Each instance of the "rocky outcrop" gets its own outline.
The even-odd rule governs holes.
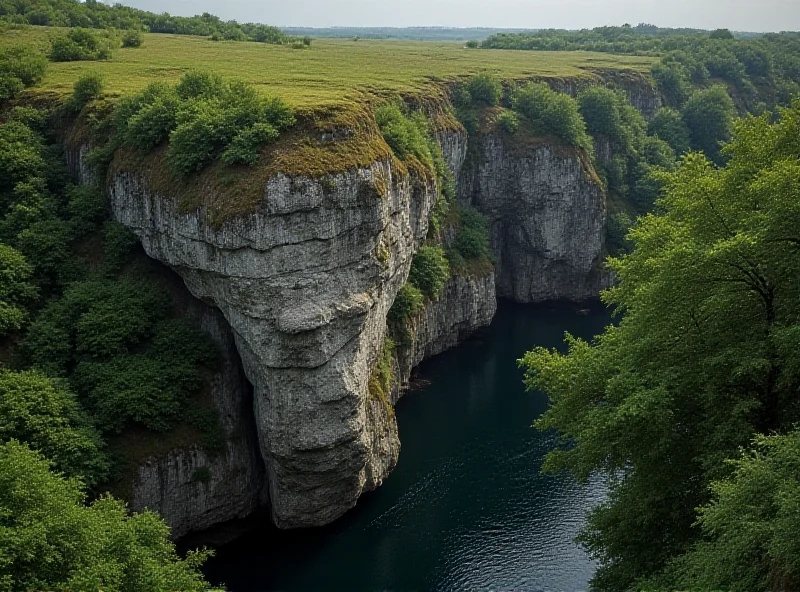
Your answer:
[[[521,302],[535,302],[558,299],[580,301],[597,295],[603,283],[602,260],[604,254],[606,215],[605,195],[600,183],[590,166],[574,149],[549,142],[534,144],[522,149],[500,134],[492,133],[482,137],[472,150],[467,172],[462,172],[460,199],[471,204],[485,215],[489,224],[491,245],[494,255],[498,296]]]
[[[392,392],[393,404],[409,386],[409,382],[413,369],[426,359],[432,357],[458,345],[479,329],[486,327],[491,323],[497,308],[494,272],[482,275],[453,275],[445,286],[437,300],[427,303],[423,311],[409,322],[408,332],[409,343],[399,344],[395,351],[397,381]]]
[[[194,296],[217,305],[230,325],[247,375],[254,388],[254,410],[261,451],[267,470],[272,516],[279,527],[317,526],[331,521],[353,506],[361,493],[378,486],[396,462],[399,446],[394,415],[376,408],[367,395],[368,377],[384,341],[386,314],[408,273],[412,256],[426,234],[428,216],[436,195],[434,182],[397,171],[389,160],[365,168],[349,170],[322,181],[275,176],[268,184],[259,210],[214,228],[204,223],[203,212],[181,213],[172,200],[150,191],[141,175],[134,172],[116,172],[108,187],[114,217],[138,234],[147,253],[177,270]]]
[[[217,411],[224,442],[222,450],[210,453],[197,446],[148,459],[138,468],[129,501],[132,510],[140,511],[146,508],[158,511],[171,527],[172,537],[178,538],[190,532],[206,529],[220,523],[248,516],[267,501],[266,475],[258,448],[258,442],[252,412],[252,389],[245,377],[229,326],[219,311],[189,297],[185,314],[214,339],[221,353],[221,368],[211,379],[211,396]]]

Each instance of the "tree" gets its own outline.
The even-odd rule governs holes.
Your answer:
[[[666,107],[658,110],[648,124],[648,133],[657,137],[664,141],[674,150],[677,155],[681,155],[686,153],[691,149],[690,142],[690,133],[679,112],[670,108]]]
[[[695,509],[710,502],[709,484],[731,477],[730,460],[758,434],[787,433],[800,419],[800,364],[795,353],[800,345],[800,294],[796,288],[800,270],[800,143],[796,132],[800,122],[800,103],[780,113],[780,122],[771,125],[770,114],[737,122],[733,140],[724,150],[728,165],[718,170],[700,154],[690,154],[676,172],[664,175],[665,193],[658,203],[659,213],[642,217],[628,236],[635,246],[632,253],[609,262],[620,282],[602,297],[623,316],[618,326],[608,328],[593,344],[569,337],[569,354],[537,349],[523,357],[527,387],[548,391],[552,406],[536,424],[540,429],[559,430],[562,446],[547,457],[547,469],[567,469],[580,479],[599,471],[612,479],[608,501],[593,511],[580,540],[601,563],[593,584],[599,590],[641,589],[636,580],[657,577],[702,539]],[[698,581],[682,581],[679,589],[713,589]],[[747,552],[764,553],[755,540]]]
[[[33,269],[22,254],[10,247],[0,243],[0,336],[4,335],[9,331],[21,328],[28,315],[28,306],[33,302],[37,295],[36,287],[30,281]]]
[[[721,40],[734,40],[734,35],[727,29],[717,29],[711,32],[709,36],[710,39]]]
[[[730,140],[735,108],[732,100],[723,86],[718,85],[694,93],[686,104],[682,112],[682,118],[690,133],[691,141],[691,148],[702,151],[711,159],[719,163],[721,143]]]
[[[14,439],[24,443],[53,461],[54,468],[68,476],[80,478],[88,485],[95,485],[107,476],[108,465],[102,450],[103,446],[99,435],[79,406],[75,397],[63,382],[51,379],[37,372],[20,372],[0,371],[0,392],[4,393],[0,401],[0,443]]]
[[[474,76],[468,81],[466,87],[471,97],[472,103],[476,105],[480,105],[495,106],[499,104],[502,93],[502,87],[497,78],[488,73],[482,73]]]
[[[81,75],[74,85],[73,89],[73,93],[71,101],[74,109],[78,111],[91,101],[95,100],[102,96],[104,89],[104,77],[98,72],[92,70]]]
[[[103,497],[88,506],[84,505],[85,495],[78,481],[52,473],[46,458],[15,441],[0,444],[0,514],[3,518],[3,526],[0,530],[0,587],[11,592],[26,592],[32,590],[54,590],[124,592],[201,592],[209,589],[198,569],[210,553],[204,550],[191,552],[181,560],[169,538],[169,527],[156,515],[150,512],[129,515],[124,504],[110,497]]]
[[[800,432],[795,431],[786,435],[760,436],[756,438],[751,449],[733,462],[734,472],[729,478],[712,483],[713,500],[701,509],[698,521],[704,536],[689,552],[669,565],[664,576],[647,585],[650,590],[696,589],[741,592],[788,589],[787,583],[796,582],[800,576],[800,505]]]

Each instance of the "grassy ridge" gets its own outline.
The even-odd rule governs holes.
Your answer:
[[[213,42],[206,38],[159,34],[147,34],[142,48],[117,50],[109,62],[90,62],[52,63],[38,92],[48,91],[67,95],[81,73],[93,69],[105,75],[107,92],[112,95],[122,95],[140,89],[153,80],[176,81],[185,72],[194,69],[212,70],[224,76],[242,79],[286,100],[301,111],[350,102],[361,94],[419,93],[425,91],[434,80],[450,80],[487,70],[504,79],[557,78],[571,79],[592,77],[595,70],[648,72],[654,60],[649,58],[580,52],[539,53],[520,51],[486,52],[465,49],[460,43],[329,39],[315,41],[313,48],[304,50],[246,42]],[[0,39],[0,47],[22,43],[48,48],[50,38],[58,29],[39,27],[4,31]]]

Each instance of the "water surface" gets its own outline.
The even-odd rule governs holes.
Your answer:
[[[505,590],[547,592],[584,591],[595,567],[573,540],[583,523],[587,509],[602,498],[603,488],[598,482],[583,487],[562,476],[544,476],[539,473],[543,457],[553,447],[553,437],[530,428],[532,420],[546,410],[546,395],[525,392],[516,360],[534,346],[562,347],[564,331],[588,338],[600,332],[611,318],[599,304],[581,312],[574,306],[526,306],[503,302],[490,329],[471,341],[423,364],[418,374],[431,385],[409,393],[398,403],[397,412],[402,449],[398,466],[378,491],[363,496],[355,509],[334,524],[323,529],[282,532],[265,523],[219,550],[205,571],[213,583],[225,583],[232,592],[345,590],[349,591]]]

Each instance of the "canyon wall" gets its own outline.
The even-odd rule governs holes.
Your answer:
[[[147,254],[176,271],[195,299],[194,319],[217,340],[225,354],[224,368],[213,380],[214,401],[222,419],[227,441],[224,453],[212,456],[195,447],[150,460],[141,465],[133,487],[132,506],[159,509],[178,536],[245,515],[268,503],[275,523],[283,528],[319,526],[331,522],[353,507],[361,494],[380,485],[397,463],[400,447],[393,409],[370,394],[368,384],[384,345],[388,310],[407,278],[413,255],[427,237],[429,215],[438,197],[435,180],[389,157],[320,178],[276,174],[268,181],[258,208],[215,225],[208,222],[202,207],[187,212],[148,184],[146,171],[114,165],[105,183],[114,218],[136,232]],[[605,196],[591,165],[575,150],[547,140],[522,145],[496,132],[469,139],[462,128],[437,132],[443,155],[456,180],[459,203],[473,206],[487,217],[495,270],[451,276],[440,296],[410,321],[412,340],[397,345],[392,406],[408,384],[414,366],[454,345],[490,323],[496,309],[496,295],[524,302],[558,299],[579,300],[596,295],[601,287],[605,232]],[[70,167],[88,180],[84,146],[69,154]]]

